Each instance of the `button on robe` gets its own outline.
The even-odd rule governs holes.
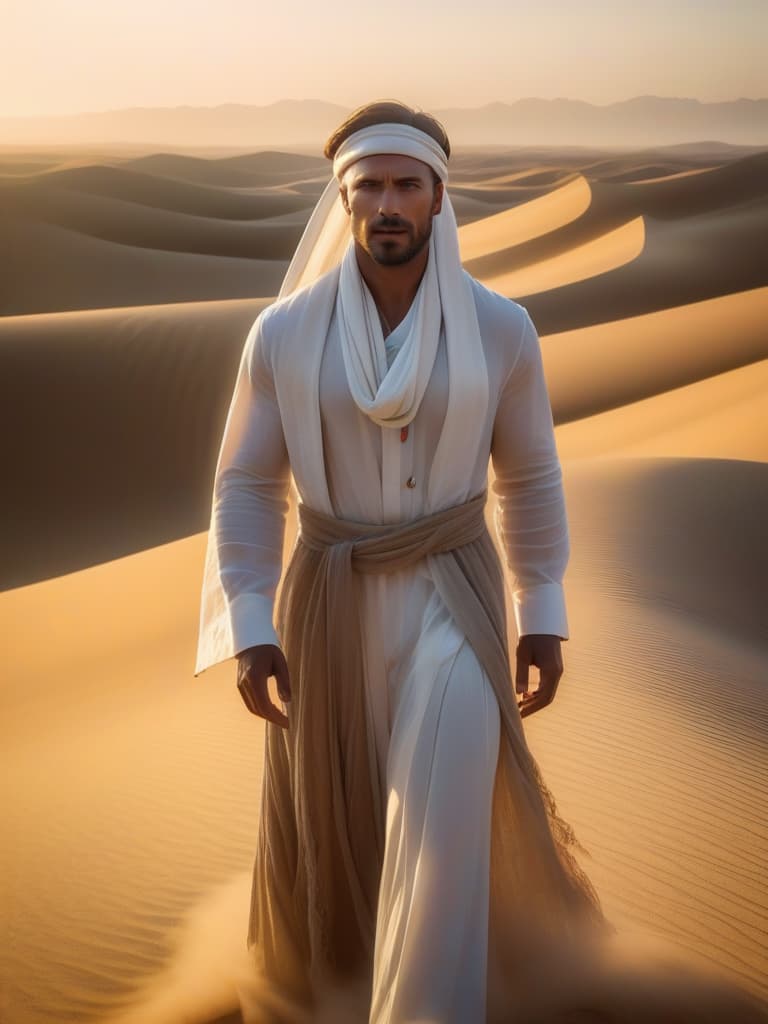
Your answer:
[[[386,815],[386,841],[377,915],[370,1024],[430,1018],[448,1024],[484,1020],[488,963],[490,828],[494,777],[499,745],[499,708],[485,672],[441,599],[426,560],[407,570],[361,578],[367,692]],[[471,280],[488,376],[489,398],[484,421],[479,424],[479,458],[457,469],[465,476],[471,497],[486,489],[489,457],[493,462],[503,552],[509,572],[513,611],[519,633],[547,633],[569,637],[562,582],[570,551],[561,476],[537,333],[526,309]],[[218,465],[207,571],[219,571],[227,607],[203,617],[196,673],[255,644],[280,642],[273,625],[275,593],[280,576],[287,491],[292,467],[302,499],[311,506],[316,495],[302,493],[301,466],[291,466],[284,420],[304,412],[281,404],[275,380],[282,334],[293,327],[288,303],[262,312],[246,342]],[[334,306],[318,368],[322,467],[332,514],[364,523],[393,523],[427,514],[426,485],[449,404],[449,375],[444,333],[425,394],[404,441],[400,428],[382,428],[358,410],[347,385]],[[387,338],[389,365],[407,328],[407,317]]]

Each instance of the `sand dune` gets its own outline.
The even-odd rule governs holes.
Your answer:
[[[572,175],[560,169],[528,167],[524,170],[496,175],[472,182],[478,188],[482,188],[509,185],[521,186],[540,185],[544,184],[554,187],[562,184]]]
[[[109,559],[207,528],[210,509],[209,486],[244,338],[265,301],[233,300],[0,318],[0,356],[14,371],[0,375],[0,423],[4,436],[19,439],[5,452],[4,539],[0,549],[1,587],[14,586]]]
[[[768,193],[768,151],[745,156],[735,161],[711,168],[702,173],[691,175],[670,177],[668,173],[653,181],[645,181],[631,188],[638,201],[643,203],[643,212],[657,216],[686,217],[765,197]]]
[[[633,167],[629,169],[621,168],[610,174],[603,173],[600,180],[618,183],[622,182],[633,183],[638,181],[651,179],[662,180],[674,172],[669,164],[649,163]]]
[[[644,218],[645,244],[636,258],[598,275],[560,286],[547,281],[548,295],[505,289],[505,293],[521,302],[531,296],[531,309],[545,334],[600,321],[617,319],[768,284],[765,262],[761,258],[766,230],[766,197],[768,190],[765,154],[758,154],[703,174],[655,184],[613,185],[590,180],[591,202],[581,215],[532,239],[510,232],[505,247],[497,233],[490,244],[467,259],[467,269],[485,281],[500,280],[523,267],[543,264],[589,243],[593,244],[639,215]],[[480,224],[471,229],[482,236]],[[531,287],[539,288],[534,274]],[[695,262],[696,274],[687,272]]]
[[[227,302],[193,303],[0,319],[0,353],[14,360],[14,374],[2,376],[0,404],[8,436],[20,432],[26,441],[6,454],[6,514],[14,529],[2,547],[3,585],[16,585],[120,555],[206,528],[209,483],[243,338],[266,299]],[[768,288],[541,338],[555,421],[563,425],[768,358],[764,326],[768,304]],[[59,427],[54,437],[36,414],[41,406]],[[30,473],[30,466],[46,464],[46,475]]]
[[[462,227],[459,233],[460,251],[464,263],[500,250],[509,249],[511,239],[520,244],[540,235],[554,230],[578,218],[589,207],[591,196],[589,184],[583,177],[579,176],[566,184],[556,188],[544,196]]]
[[[323,174],[296,181],[297,172],[318,166],[311,158],[277,154],[251,154],[249,161],[215,160],[156,154],[115,165],[56,166],[25,178],[6,179],[0,186],[0,207],[6,212],[3,242],[15,254],[10,273],[4,276],[0,308],[5,315],[198,298],[216,299],[275,294],[296,239],[326,178]],[[765,232],[765,154],[755,154],[704,172],[634,185],[587,180],[578,172],[563,184],[563,172],[543,169],[502,174],[492,160],[484,178],[451,189],[462,230],[462,249],[469,271],[516,298],[531,297],[532,308],[546,333],[563,329],[566,314],[573,325],[620,318],[767,283],[758,255]],[[145,249],[217,258],[195,266],[176,260],[155,266]],[[240,174],[258,173],[262,188],[228,186],[230,172]],[[117,243],[124,248],[110,250],[90,244],[92,239]],[[697,275],[680,272],[693,257],[698,263]],[[529,189],[509,191],[511,181],[528,183]],[[639,217],[643,217],[645,243],[640,252]],[[227,261],[237,258],[252,261],[239,267]],[[183,180],[187,172],[205,183]],[[50,227],[75,233],[64,236]],[[253,287],[241,283],[252,275]]]
[[[594,414],[768,357],[768,340],[764,328],[768,303],[768,287],[618,321],[546,336],[541,341],[555,423],[560,423]]]
[[[307,205],[303,197],[271,192],[265,195],[257,192],[217,188],[125,169],[121,167],[92,165],[47,172],[37,176],[50,186],[72,189],[90,194],[119,198],[162,209],[205,216],[239,219],[255,219],[301,208]]]
[[[121,306],[275,295],[316,198],[328,180],[324,177],[293,183],[290,192],[278,184],[285,170],[274,160],[266,161],[270,185],[260,190],[225,187],[216,183],[218,166],[208,172],[208,184],[200,185],[119,167],[79,165],[0,182],[0,245],[14,256],[0,279],[0,313],[5,316]],[[494,202],[471,195],[456,198],[456,216],[462,224],[487,214]],[[144,161],[157,170],[174,171],[175,161],[163,159]],[[286,162],[292,175],[300,166],[293,159]],[[200,159],[190,163],[204,177]],[[191,158],[179,158],[185,168]],[[245,175],[248,166],[235,169]]]
[[[460,227],[470,224],[476,220],[490,216],[497,212],[504,212],[508,205],[506,201],[496,202],[482,195],[479,189],[466,190],[459,195],[456,190],[451,189],[451,198],[457,222]]]
[[[293,181],[291,181],[285,188],[295,195],[299,195],[306,198],[309,204],[307,215],[316,201],[322,193],[330,178],[330,174],[321,176]],[[271,190],[277,192],[280,186],[270,186]]]
[[[483,279],[491,279],[521,267],[540,263],[570,253],[574,249],[602,237],[638,216],[640,212],[622,196],[603,188],[598,182],[587,182],[588,194],[576,178],[572,191],[568,184],[541,198],[526,200],[508,212],[508,219],[515,230],[503,230],[507,225],[497,222],[495,230],[485,244],[476,244],[472,253],[464,258],[465,264],[472,274]],[[535,214],[537,206],[549,212],[555,199],[574,200],[562,210],[559,224],[554,216],[540,232],[530,231],[536,220],[529,215],[529,207]],[[470,227],[478,243],[484,242],[481,224]],[[521,222],[519,231],[514,221]]]
[[[91,1021],[130,997],[178,945],[179,959],[163,981],[165,1012],[136,1021],[191,1021],[226,1010],[238,958],[259,791],[262,727],[238,705],[230,662],[209,671],[204,684],[190,680],[204,535],[198,536],[0,596],[3,619],[17,640],[10,662],[12,686],[3,690],[3,719],[12,742],[4,745],[9,821],[24,847],[5,846],[2,878],[15,878],[11,917],[17,940],[5,959],[20,1024],[58,1015]],[[761,623],[755,609],[764,576],[752,553],[762,534],[761,509],[768,483],[765,467],[754,463],[666,460],[589,461],[567,468],[567,493],[576,550],[570,585],[573,636],[565,650],[569,668],[556,704],[527,728],[532,747],[566,814],[592,856],[584,860],[612,917],[631,932],[660,934],[671,945],[721,965],[753,990],[768,995],[761,938],[768,921],[768,888],[761,866],[762,807],[768,794],[768,777],[760,771],[764,701]],[[178,1002],[191,993],[198,999],[197,1014],[181,1015]],[[67,699],[50,715],[51,676]],[[41,901],[47,906],[44,945],[34,924]],[[39,643],[39,622],[51,623],[44,643]],[[723,585],[706,587],[714,570]],[[173,929],[187,915],[187,932]]]
[[[33,182],[14,189],[7,187],[0,193],[0,201],[16,215],[67,228],[82,234],[137,247],[267,260],[290,260],[306,219],[306,210],[301,209],[299,222],[281,227],[272,217],[255,220],[237,220],[207,217],[152,208],[126,200],[51,187]]]
[[[551,290],[546,295],[510,296],[527,305],[543,332],[548,334],[597,323],[626,318],[757,288],[768,284],[768,272],[761,257],[767,225],[765,203],[756,203],[676,223],[644,217],[645,245],[637,258],[605,274]],[[695,273],[689,272],[693,261]]]
[[[768,417],[766,413],[766,396],[768,392],[768,360],[763,360],[602,413],[563,424],[557,430],[558,449],[562,458],[570,459],[622,453],[626,455],[663,456],[671,452],[688,457],[737,458],[768,462]]]
[[[596,282],[557,296],[558,300],[570,294],[574,302],[574,317],[582,318],[583,297],[603,286],[611,299],[601,304],[609,313],[620,308],[625,316],[646,310],[663,308],[765,284],[766,274],[759,258],[762,238],[766,228],[765,203],[750,202],[677,222],[657,219],[648,215],[643,216],[646,241],[639,259],[614,273],[610,280]],[[687,277],[681,269],[695,258],[698,273]],[[534,254],[518,253],[515,258],[523,262]]]
[[[764,932],[768,904],[764,870],[766,823],[752,797],[764,793],[768,778],[764,764],[766,627],[760,610],[766,569],[760,510],[768,496],[766,466],[755,462],[665,459],[603,460],[567,464],[567,497],[577,553],[569,571],[574,638],[565,649],[572,672],[554,721],[532,718],[528,735],[566,809],[570,812],[593,856],[589,870],[620,918],[640,922],[725,964],[766,992]]]
[[[14,1024],[236,1024],[236,986],[245,978],[244,936],[262,769],[263,725],[246,712],[236,695],[232,660],[192,679],[211,476],[243,340],[258,311],[271,300],[329,166],[317,155],[250,153],[215,158],[137,150],[126,155],[53,150],[0,152],[0,245],[8,255],[0,280],[0,314],[0,334],[0,425],[6,445],[0,619],[8,638],[0,700],[6,842],[0,849],[0,884],[8,941],[0,955],[0,1015]],[[565,673],[553,707],[526,720],[526,735],[563,813],[588,851],[582,858],[610,917],[630,939],[674,952],[735,981],[768,1003],[765,738],[768,731],[765,509],[768,505],[768,336],[768,281],[763,254],[768,212],[768,156],[706,144],[610,154],[575,148],[455,153],[451,185],[467,268],[528,307],[539,331],[564,474],[572,550],[566,581],[571,639],[564,645]]]
[[[648,184],[682,178],[697,174],[705,173],[713,169],[712,167],[703,167],[680,171],[672,170],[670,166],[649,165],[639,168],[631,168],[602,179],[607,181],[620,182],[624,181],[629,184]]]
[[[13,692],[3,689],[4,780],[13,781],[12,792],[4,794],[4,808],[12,834],[29,845],[3,844],[2,878],[14,886],[3,901],[16,942],[3,955],[5,989],[17,1023],[46,1019],[93,1020],[142,981],[168,954],[173,924],[216,882],[246,868],[254,837],[261,733],[233,701],[225,674],[213,686],[190,686],[189,629],[196,613],[201,547],[199,537],[2,596],[2,618],[17,636],[12,663]],[[47,623],[42,644],[35,623]],[[50,701],[58,693],[57,712],[52,716]]]
[[[508,296],[530,296],[575,282],[596,277],[625,265],[636,259],[642,253],[645,243],[645,225],[642,217],[638,217],[587,242],[573,247],[557,256],[486,278],[485,282],[489,288]]]
[[[607,151],[598,147],[580,146],[521,146],[507,149],[500,147],[487,151],[480,147],[457,147],[451,156],[454,182],[480,183],[519,172],[525,175],[548,175],[550,184],[556,183],[564,173],[579,171],[591,181],[606,181],[618,174],[633,174],[636,169],[656,164],[664,175],[671,171],[703,170],[735,163],[744,157],[766,152],[764,147],[734,146],[713,141],[698,143],[625,149]]]
[[[475,199],[489,205],[494,205],[506,208],[520,202],[531,200],[545,196],[550,190],[550,186],[546,184],[535,186],[489,186],[483,181],[466,185],[456,182],[451,187],[451,196],[457,200],[466,199]]]
[[[154,153],[124,161],[122,167],[154,175],[221,187],[251,188],[261,186],[272,186],[278,183],[286,185],[299,176],[307,174],[323,175],[330,165],[324,157],[265,151],[215,159],[206,159],[174,153]]]
[[[190,252],[171,252],[125,245],[88,236],[56,225],[32,222],[12,217],[0,224],[0,246],[15,255],[0,277],[0,310],[4,316],[46,312],[152,304],[194,302],[204,298],[208,300],[275,296],[288,264],[287,260],[264,260],[209,255]]]

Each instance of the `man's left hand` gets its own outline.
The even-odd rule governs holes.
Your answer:
[[[563,672],[563,663],[561,649],[561,639],[558,635],[542,634],[527,634],[520,637],[516,650],[517,668],[516,666],[515,689],[518,694],[522,694],[522,701],[518,706],[522,717],[530,714],[547,706],[554,699],[558,684]],[[529,692],[529,669],[531,665],[538,666],[540,674],[540,683],[537,690]]]

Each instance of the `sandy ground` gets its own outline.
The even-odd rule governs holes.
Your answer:
[[[37,153],[0,160],[0,243],[10,256],[0,277],[0,413],[6,444],[0,618],[6,640],[2,701],[4,842],[0,848],[0,905],[6,937],[0,953],[0,1019],[15,1024],[80,1021],[163,1024],[231,1019],[243,950],[251,861],[258,820],[263,730],[235,695],[233,661],[192,679],[199,595],[212,472],[242,340],[253,318],[273,294],[325,177],[325,162],[296,154],[248,154],[216,161],[156,152],[128,160]],[[533,159],[524,167],[513,154],[457,154],[454,188],[465,264],[487,284],[525,304],[539,327],[564,473],[573,552],[566,579],[571,638],[563,647],[566,669],[555,704],[525,722],[528,739],[563,812],[589,853],[582,858],[611,918],[625,933],[659,942],[768,1000],[767,800],[768,670],[766,509],[768,505],[768,271],[757,253],[768,215],[768,152],[725,162],[688,148],[678,164],[640,153],[604,158]]]

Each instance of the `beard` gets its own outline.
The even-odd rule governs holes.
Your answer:
[[[409,262],[417,256],[429,242],[432,231],[432,219],[431,216],[421,230],[409,224],[405,224],[399,221],[389,223],[382,221],[377,223],[363,243],[365,249],[373,260],[383,266],[390,266],[401,265]],[[385,236],[375,235],[372,231],[383,228],[396,228],[406,231],[406,242],[403,246],[403,237],[391,238]]]

